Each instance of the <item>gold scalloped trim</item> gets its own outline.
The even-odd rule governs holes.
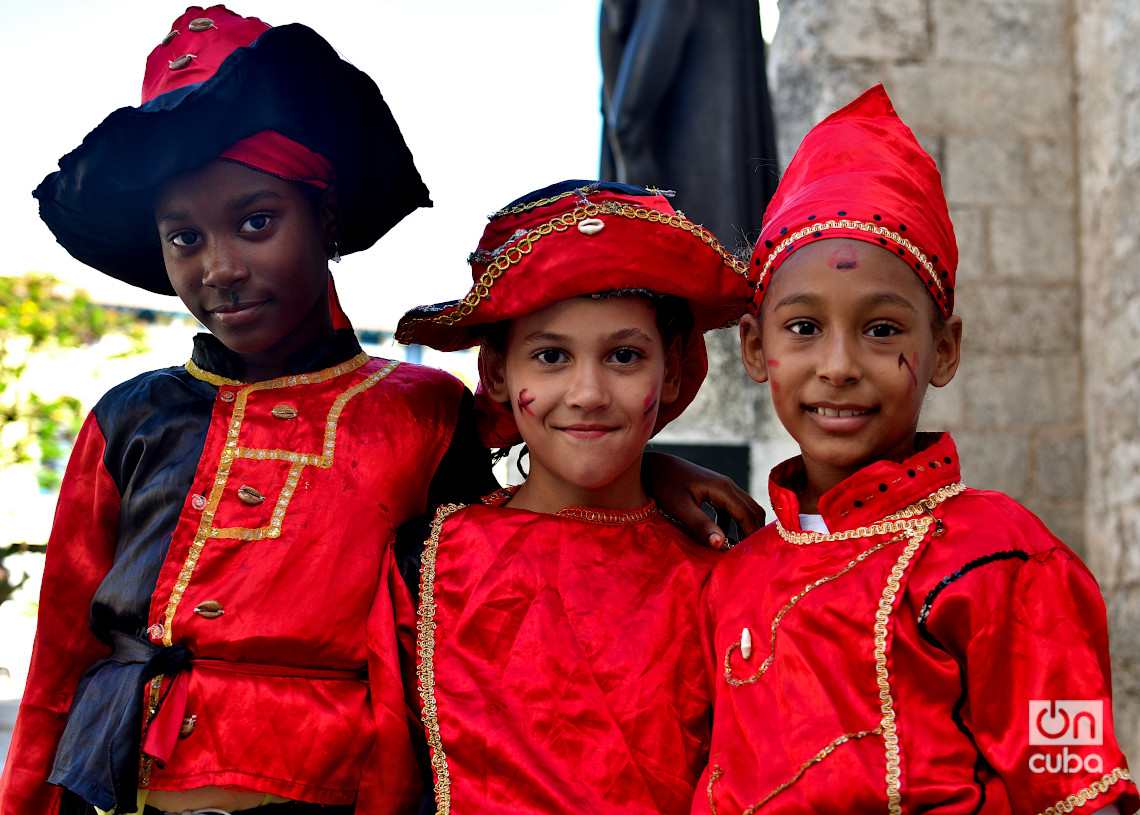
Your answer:
[[[488,216],[488,220],[494,220],[507,215],[520,215],[537,208],[551,204],[570,196],[577,195],[581,196],[589,194],[591,188],[587,185],[567,191],[555,196],[523,202],[512,207],[499,210]]]
[[[424,322],[450,326],[462,321],[490,296],[492,286],[510,267],[520,262],[544,236],[574,228],[578,222],[603,214],[656,223],[688,232],[706,244],[720,256],[725,266],[748,281],[748,266],[722,246],[706,228],[678,215],[612,201],[587,203],[534,227],[516,240],[510,242],[486,264],[486,268],[465,297],[453,305],[429,317],[419,317],[408,320],[398,332],[397,341],[406,345],[414,342],[414,327]],[[738,321],[734,319],[726,323],[724,328]]]
[[[751,676],[744,679],[738,679],[732,676],[731,655],[742,646],[740,641],[730,645],[725,654],[723,662],[725,679],[729,685],[740,686],[755,683],[764,675],[775,659],[775,643],[778,626],[782,619],[790,609],[813,589],[839,578],[864,560],[887,546],[902,540],[904,536],[900,535],[882,542],[864,551],[851,560],[846,566],[837,573],[823,577],[806,586],[796,595],[775,615],[770,626],[769,655],[756,672]]]
[[[926,517],[927,522],[914,530],[906,547],[887,578],[887,585],[882,594],[875,617],[875,649],[876,673],[882,716],[880,727],[885,742],[886,786],[889,815],[901,815],[901,755],[898,741],[893,697],[887,665],[886,646],[887,630],[894,601],[901,584],[903,574],[935,520],[931,515]]]
[[[796,545],[810,545],[823,542],[833,542],[877,535],[898,533],[909,534],[909,530],[913,525],[910,520],[930,511],[945,501],[963,492],[966,488],[963,482],[957,482],[943,488],[872,525],[834,533],[806,532],[794,532],[786,529],[777,518],[777,532],[784,541]]]
[[[430,535],[421,558],[421,581],[420,602],[417,614],[417,652],[420,660],[416,670],[419,694],[422,704],[422,718],[431,755],[430,761],[433,772],[437,815],[449,815],[451,801],[449,769],[439,730],[438,709],[434,688],[435,616],[436,612],[435,588],[436,560],[443,521],[466,505],[450,504],[439,508],[432,523]]]
[[[1091,782],[1089,786],[1072,795],[1068,796],[1045,810],[1041,815],[1062,815],[1073,812],[1075,808],[1083,806],[1100,795],[1108,792],[1109,788],[1121,780],[1132,781],[1128,770],[1118,767],[1098,780]]]
[[[751,805],[740,814],[742,815],[752,815],[775,797],[798,781],[810,767],[822,761],[838,747],[848,741],[881,734],[881,728],[875,728],[870,730],[844,734],[817,752],[812,758],[807,761],[788,779],[779,785],[759,801]],[[718,815],[717,809],[714,798],[714,785],[724,774],[723,768],[714,765],[710,774],[707,790],[709,804],[712,815]]]
[[[372,359],[364,352],[349,361],[322,371],[288,376],[242,386],[236,394],[226,439],[210,493],[200,518],[199,527],[168,600],[163,618],[165,646],[173,644],[173,619],[208,539],[236,539],[248,541],[279,538],[287,509],[306,465],[328,469],[333,465],[337,431],[340,415],[349,400],[372,387],[391,373],[401,363],[392,361],[340,394],[334,401],[326,418],[322,452],[318,454],[240,447],[238,441],[249,397],[254,392],[299,385],[321,383],[358,369]],[[213,519],[224,493],[233,463],[236,459],[277,460],[289,461],[292,465],[267,525],[259,528],[214,528]],[[191,362],[186,366],[189,373],[208,382],[205,376],[223,379],[200,369]]]
[[[776,258],[796,241],[815,233],[832,229],[849,229],[865,232],[887,238],[904,248],[920,263],[941,294],[945,297],[946,292],[939,275],[935,270],[933,264],[922,250],[908,239],[884,226],[853,219],[831,220],[812,223],[783,238],[769,253],[757,281],[757,285],[766,285],[770,274],[770,270]],[[942,306],[943,310],[949,306]]]
[[[738,686],[754,683],[765,673],[775,659],[775,633],[781,619],[799,600],[816,587],[839,577],[882,548],[905,537],[908,543],[892,568],[877,606],[873,629],[876,682],[882,716],[879,727],[860,735],[881,734],[884,740],[885,758],[885,783],[889,815],[901,815],[901,760],[890,676],[887,666],[887,639],[892,610],[905,571],[928,533],[940,523],[930,512],[941,503],[966,489],[962,481],[942,488],[876,524],[836,533],[790,532],[777,523],[778,534],[787,542],[798,545],[899,533],[897,537],[874,546],[857,556],[838,572],[808,585],[779,611],[771,623],[770,654],[754,676],[737,680],[731,676],[730,656],[741,646],[739,642],[730,645],[724,657],[725,678],[729,685]],[[790,779],[744,813],[748,815],[796,781],[809,766],[825,758],[836,745],[850,737],[843,736],[808,762]],[[712,778],[709,787],[710,804],[712,799]]]

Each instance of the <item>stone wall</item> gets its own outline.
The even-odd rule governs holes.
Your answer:
[[[1140,259],[1140,5],[1132,0],[1082,0],[1076,3],[1076,59],[1080,193],[1079,222],[1083,317],[1083,374],[1087,423],[1088,475],[1085,525],[1088,561],[1106,593],[1112,651],[1117,726],[1134,762],[1140,761]]]

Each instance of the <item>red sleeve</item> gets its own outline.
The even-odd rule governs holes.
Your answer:
[[[401,669],[400,647],[407,644],[408,628],[415,616],[409,593],[393,563],[392,547],[389,542],[382,564],[378,590],[367,622],[369,680],[375,728],[375,740],[370,754],[363,767],[355,808],[356,813],[398,813],[415,812],[421,788],[421,776],[412,739],[411,712],[406,701]]]
[[[1021,566],[980,629],[972,636],[967,653],[968,706],[963,713],[982,753],[1003,780],[1015,812],[1069,811],[1072,806],[1085,806],[1091,812],[1115,802],[1124,814],[1134,812],[1138,804],[1135,784],[1128,779],[1127,763],[1117,744],[1113,730],[1109,654],[1105,606],[1095,579],[1069,549],[1059,545],[1031,556]],[[1063,743],[1074,734],[1079,741],[1096,743]],[[1057,741],[1040,742],[1066,732]]]
[[[93,595],[113,563],[120,502],[119,490],[103,464],[105,441],[93,413],[85,421],[68,464],[56,508],[52,532],[48,543],[35,640],[29,673],[0,786],[0,815],[56,812],[61,789],[46,783],[79,679],[94,662],[110,654],[108,647],[92,634],[87,624]]]

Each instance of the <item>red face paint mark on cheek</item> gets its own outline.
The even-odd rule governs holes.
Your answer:
[[[779,368],[780,362],[776,359],[766,359],[766,365],[770,368]]]
[[[854,247],[850,246],[843,246],[834,251],[830,258],[830,263],[833,268],[844,271],[857,269],[857,253]]]
[[[904,354],[900,353],[899,357],[898,366],[900,370],[906,367],[910,374],[912,379],[912,386],[917,387],[917,377],[916,372],[919,360],[917,352],[913,356],[913,361],[907,360]]]
[[[657,406],[658,392],[656,386],[645,398],[643,405],[644,408],[643,415],[647,415]]]
[[[536,397],[530,396],[528,389],[523,389],[518,393],[517,404],[521,412],[522,412],[529,416],[534,416],[533,412],[530,408],[530,406],[536,399]]]

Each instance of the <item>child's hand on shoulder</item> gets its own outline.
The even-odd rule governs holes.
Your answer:
[[[742,538],[752,534],[764,525],[765,512],[748,493],[743,490],[730,478],[674,456],[661,453],[645,452],[643,460],[642,476],[646,489],[666,514],[673,518],[696,540],[718,549],[731,548],[737,541],[730,539],[723,527],[729,526],[729,520],[735,520]],[[702,508],[707,502],[716,510],[716,521],[711,520]]]

